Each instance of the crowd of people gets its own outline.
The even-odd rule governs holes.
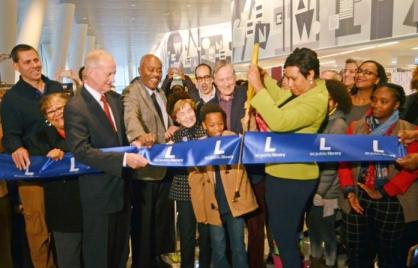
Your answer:
[[[101,173],[12,182],[0,181],[0,267],[69,268],[125,268],[130,254],[132,258],[131,268],[172,267],[167,261],[167,255],[176,251],[177,229],[180,242],[180,268],[193,268],[197,259],[200,267],[228,268],[261,268],[266,266],[264,245],[267,236],[270,257],[279,268],[302,268],[303,258],[299,244],[305,220],[310,241],[310,268],[337,267],[337,256],[340,243],[347,256],[347,267],[368,268],[377,263],[379,267],[406,267],[408,248],[418,243],[418,130],[417,94],[406,97],[402,87],[388,82],[384,67],[376,61],[368,60],[360,63],[349,58],[342,73],[320,71],[320,64],[316,52],[307,48],[297,48],[286,58],[282,80],[278,82],[258,66],[252,63],[248,70],[248,81],[237,81],[234,66],[228,61],[220,60],[213,66],[203,63],[196,66],[193,80],[178,67],[170,68],[163,82],[163,62],[156,56],[148,53],[140,59],[137,77],[119,94],[112,89],[117,66],[111,54],[104,50],[92,50],[87,56],[78,78],[71,72],[76,84],[73,96],[64,93],[61,84],[42,75],[42,63],[38,53],[32,46],[21,44],[14,47],[10,55],[15,69],[21,74],[19,80],[1,100],[2,151],[10,155],[17,169],[24,171],[30,167],[30,156],[45,156],[58,162],[70,151],[76,160],[95,169]],[[156,144],[177,143],[221,136],[242,134],[249,129],[258,132],[399,136],[407,151],[407,156],[392,162],[292,163],[275,163],[259,165],[227,165],[184,168],[153,167],[144,156],[135,153],[100,150],[106,148],[123,146],[150,147]],[[336,233],[337,214],[342,214],[343,224]],[[246,83],[254,89],[254,96],[248,100]],[[418,68],[414,71],[412,87],[417,88]],[[246,114],[246,102],[251,108]]]

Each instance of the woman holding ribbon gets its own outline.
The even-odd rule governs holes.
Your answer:
[[[57,174],[57,178],[50,179],[44,182],[45,210],[46,219],[48,230],[52,231],[54,238],[58,263],[59,268],[75,268],[82,267],[81,260],[82,217],[80,199],[79,187],[77,177],[59,177]],[[69,151],[65,138],[63,110],[68,100],[68,95],[61,93],[55,93],[46,96],[41,100],[40,109],[45,117],[47,125],[44,130],[28,138],[25,143],[31,155],[42,155],[56,161],[63,159],[64,153]]]
[[[286,58],[284,75],[288,78],[289,90],[284,90],[276,85],[276,81],[262,71],[254,63],[250,67],[248,73],[248,79],[256,94],[249,103],[265,121],[269,131],[283,133],[317,133],[327,113],[328,103],[328,92],[324,81],[319,79],[319,61],[315,52],[307,48],[297,48]],[[272,234],[277,244],[284,268],[300,267],[301,261],[298,245],[298,227],[305,211],[306,204],[315,191],[319,174],[318,166],[314,163],[300,163],[282,164],[266,164],[266,201]]]
[[[344,193],[345,198],[341,204],[345,226],[348,251],[348,257],[349,267],[372,267],[376,254],[379,267],[403,267],[405,263],[403,259],[399,264],[399,243],[406,223],[418,220],[418,192],[417,171],[407,171],[402,169],[394,163],[384,162],[361,162],[359,163],[342,163],[339,170],[340,186]],[[372,94],[371,101],[371,109],[361,120],[355,121],[348,127],[347,134],[353,134],[387,136],[397,136],[400,131],[416,129],[416,126],[399,119],[399,109],[405,100],[405,96],[402,86],[390,83],[384,83],[376,88]],[[418,152],[418,143],[414,142],[407,146],[408,153]]]

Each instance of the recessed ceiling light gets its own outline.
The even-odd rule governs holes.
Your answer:
[[[82,17],[82,20],[87,20],[87,17]]]
[[[187,4],[186,6],[187,8],[191,8],[191,4]]]
[[[132,7],[136,7],[136,4],[132,3],[131,6]]]
[[[414,48],[410,48],[413,50],[418,50],[418,47],[412,47]]]

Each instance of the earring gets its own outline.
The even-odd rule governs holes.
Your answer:
[[[45,122],[48,126],[52,126],[52,125],[46,118]]]
[[[313,80],[309,80],[310,85],[314,84],[313,83]]]

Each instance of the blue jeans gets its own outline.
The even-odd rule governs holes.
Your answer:
[[[212,263],[214,268],[225,268],[229,267],[228,261],[226,255],[226,229],[229,236],[230,245],[232,254],[232,267],[243,268],[248,268],[247,257],[244,242],[244,226],[245,222],[242,217],[234,218],[229,211],[228,213],[221,215],[223,226],[210,225],[210,233],[212,249]]]

